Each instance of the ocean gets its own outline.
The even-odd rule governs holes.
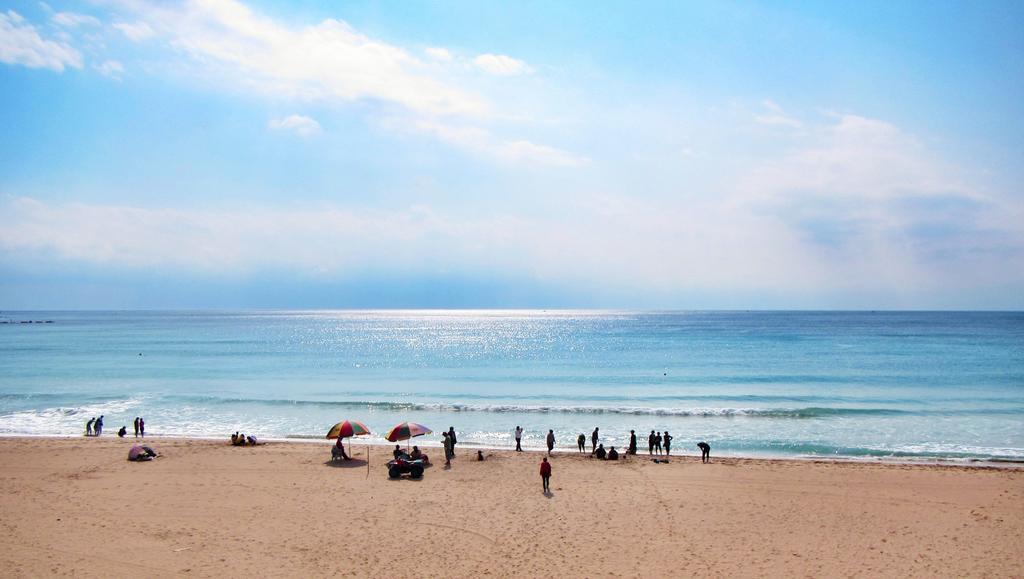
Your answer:
[[[524,447],[541,448],[548,429],[554,430],[559,448],[574,449],[577,435],[599,427],[604,446],[624,447],[632,428],[644,453],[650,430],[672,432],[674,453],[697,454],[696,442],[708,441],[714,455],[946,461],[1024,461],[1024,312],[759,312],[457,311],[107,312],[0,312],[0,435],[81,436],[89,419],[104,414],[105,435],[143,415],[148,435],[226,438],[235,430],[266,439],[319,440],[336,421],[358,418],[376,433],[366,441],[379,443],[388,428],[406,419],[427,425],[438,434],[416,439],[416,443],[438,444],[440,431],[454,425],[461,445],[511,448],[516,424],[525,428]]]

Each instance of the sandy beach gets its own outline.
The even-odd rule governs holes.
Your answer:
[[[330,465],[328,445],[276,443],[249,449],[203,440],[148,439],[163,456],[149,463],[129,463],[125,457],[134,440],[0,438],[0,524],[0,574],[9,577],[331,576],[467,577],[474,576],[676,576],[1024,576],[1024,470],[935,466],[729,459],[703,465],[693,455],[656,465],[643,455],[612,464],[564,452],[553,457],[552,495],[542,495],[538,470],[541,454],[488,451],[485,462],[477,462],[471,449],[462,447],[452,469],[433,465],[421,481],[386,479],[386,447],[371,447],[369,469],[365,446],[356,445],[356,461]]]

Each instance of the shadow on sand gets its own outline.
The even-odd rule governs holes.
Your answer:
[[[355,458],[347,461],[341,460],[331,460],[325,461],[324,465],[336,468],[366,468],[367,464],[367,461],[363,459],[357,459]]]

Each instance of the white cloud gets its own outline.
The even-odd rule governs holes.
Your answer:
[[[487,103],[478,96],[429,76],[424,63],[402,48],[375,40],[358,32],[341,20],[327,19],[313,26],[294,27],[282,24],[254,12],[237,0],[206,0],[182,4],[129,3],[136,9],[137,16],[154,30],[170,38],[173,47],[187,54],[221,80],[232,80],[273,94],[299,98],[346,101],[375,100],[396,105],[422,114],[479,116],[487,114]]]
[[[115,22],[112,26],[124,34],[129,39],[133,41],[138,42],[151,38],[156,34],[152,27],[145,22]]]
[[[490,130],[478,126],[515,115],[494,113],[492,104],[477,93],[452,83],[444,68],[417,57],[401,47],[369,38],[341,20],[328,19],[309,27],[284,24],[257,13],[237,0],[198,0],[184,4],[157,3],[123,0],[124,5],[133,10],[138,22],[130,28],[122,22],[114,25],[124,33],[137,38],[143,22],[152,33],[168,40],[177,53],[189,55],[192,65],[211,82],[251,92],[254,88],[273,97],[341,103],[357,101],[383,104],[385,109],[377,115],[410,117],[413,125],[419,122],[438,126],[474,124],[466,129],[489,136],[484,138],[441,138],[446,143],[504,161],[526,161],[574,167],[587,161],[579,156],[515,136],[511,138],[490,137]],[[495,74],[521,74],[532,70],[521,61],[509,57],[488,54],[476,58],[477,64]],[[426,55],[435,62],[455,58],[444,48],[426,48]],[[425,131],[440,137],[450,134],[447,130]]]
[[[533,69],[523,61],[518,59],[503,55],[487,54],[483,54],[476,57],[473,61],[476,66],[489,74],[503,76],[515,76],[532,73]]]
[[[108,60],[98,65],[94,65],[93,68],[103,75],[118,81],[122,80],[122,76],[124,72],[124,67],[121,62],[114,60]]]
[[[417,131],[433,135],[441,141],[478,154],[495,157],[502,161],[517,164],[528,164],[567,167],[579,167],[589,163],[589,159],[560,149],[523,140],[504,140],[496,137],[486,130],[478,127],[451,125],[429,120],[422,120],[411,124]]]
[[[762,103],[767,112],[755,116],[755,120],[761,124],[783,126],[793,128],[799,128],[803,127],[803,123],[799,120],[793,117],[786,115],[779,105],[770,100],[766,100]]]
[[[453,60],[453,56],[451,52],[445,48],[435,47],[427,47],[424,51],[427,56],[435,60],[443,62],[449,62]]]
[[[956,166],[934,156],[920,142],[890,123],[850,114],[832,116],[824,125],[812,126],[781,156],[764,160],[739,181],[729,204],[733,212],[751,215],[794,238],[794,258],[815,274],[812,284],[840,286],[855,290],[883,287],[898,291],[925,288],[959,287],[973,283],[1007,283],[1006,269],[1024,270],[1024,232],[1015,223],[1024,214],[1020,201],[985,192],[967,183],[957,172]]]
[[[88,15],[70,12],[58,12],[50,18],[57,25],[70,28],[75,28],[81,26],[100,26],[101,22],[95,17]]]
[[[69,67],[81,69],[83,65],[82,55],[75,49],[66,43],[42,38],[35,27],[16,12],[10,10],[5,13],[0,13],[0,62],[21,65],[31,68],[45,68],[60,72]]]
[[[313,135],[321,132],[322,128],[318,122],[310,117],[294,114],[283,118],[271,120],[268,125],[272,130],[290,131],[296,134],[304,137]]]

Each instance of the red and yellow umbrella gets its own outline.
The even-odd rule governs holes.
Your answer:
[[[390,429],[384,438],[389,441],[394,442],[411,439],[411,438],[433,433],[427,426],[415,423],[404,422]]]
[[[354,436],[366,435],[371,434],[370,430],[363,422],[351,420],[347,420],[336,424],[329,430],[326,436],[327,439],[347,438]]]

